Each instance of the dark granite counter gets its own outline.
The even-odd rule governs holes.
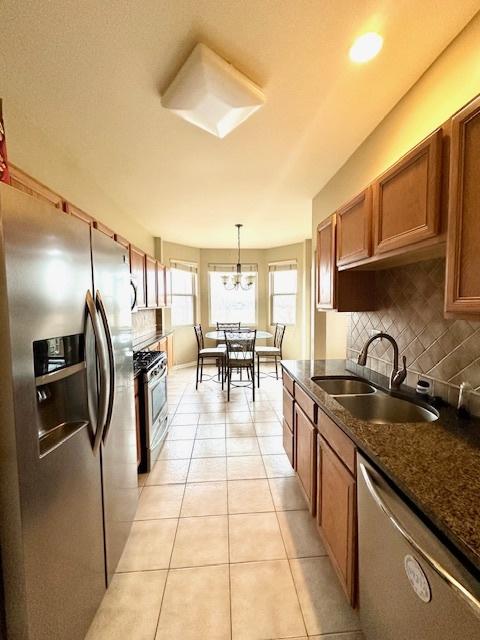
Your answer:
[[[173,328],[172,330],[168,330],[156,332],[143,336],[133,343],[133,351],[140,351],[148,347],[152,344],[156,342],[169,335],[173,334]]]
[[[356,444],[361,452],[365,454],[404,495],[416,510],[478,578],[480,577],[480,418],[459,419],[454,408],[447,406],[436,407],[440,414],[438,421],[379,425],[356,419],[332,397],[321,389],[311,378],[315,376],[358,376],[366,379],[383,390],[388,391],[388,378],[346,360],[291,361],[283,360],[282,364],[286,370],[309,395]],[[399,392],[393,394],[419,402],[419,398],[412,389],[402,386]]]

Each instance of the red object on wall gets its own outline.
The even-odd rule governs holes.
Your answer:
[[[8,168],[7,153],[6,143],[5,130],[3,119],[2,108],[2,101],[0,98],[0,181],[10,184],[10,177]]]

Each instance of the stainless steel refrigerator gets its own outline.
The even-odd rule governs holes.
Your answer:
[[[11,640],[82,640],[121,555],[134,515],[138,499],[135,424],[134,415],[129,269],[127,251],[110,238],[73,217],[7,185],[0,185],[0,342],[1,364],[0,403],[0,536],[2,589],[0,634]]]

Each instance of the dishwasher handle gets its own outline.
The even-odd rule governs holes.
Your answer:
[[[419,544],[399,521],[382,499],[375,488],[373,480],[364,464],[359,461],[359,466],[368,491],[375,502],[382,512],[387,516],[391,523],[404,539],[423,559],[430,567],[461,599],[465,601],[474,612],[477,617],[480,618],[480,602],[477,597],[473,594],[453,576],[434,558]]]

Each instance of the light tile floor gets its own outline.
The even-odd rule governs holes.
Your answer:
[[[363,640],[357,615],[347,604],[308,511],[297,480],[282,447],[282,383],[271,378],[263,379],[254,405],[250,390],[239,388],[233,389],[230,404],[217,382],[203,382],[195,392],[195,369],[183,369],[169,375],[169,408],[171,425],[167,441],[152,472],[139,478],[139,505],[130,536],[117,571],[87,635],[87,640],[304,640]]]

